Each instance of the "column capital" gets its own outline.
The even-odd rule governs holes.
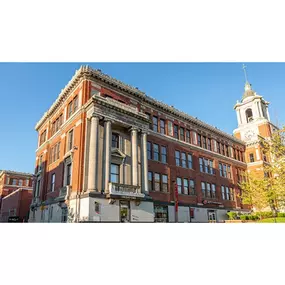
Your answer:
[[[138,132],[141,130],[137,127],[133,126],[129,128],[129,132],[130,130],[131,132],[134,131]]]
[[[110,118],[104,117],[103,119],[104,123],[111,122],[109,123],[114,123],[114,120]]]
[[[103,117],[101,115],[94,113],[90,114],[88,117],[87,115],[87,119],[91,120],[93,118],[98,118],[96,119],[101,120]]]

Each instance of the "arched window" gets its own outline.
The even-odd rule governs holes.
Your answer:
[[[245,113],[246,113],[246,118],[247,122],[249,122],[253,120],[253,116],[252,111],[251,109],[247,109]]]

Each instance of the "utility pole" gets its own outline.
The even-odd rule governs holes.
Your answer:
[[[178,221],[178,187],[175,181],[173,181],[174,185],[174,194],[175,210],[175,223],[179,222]]]

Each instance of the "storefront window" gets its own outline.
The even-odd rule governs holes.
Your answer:
[[[166,206],[154,206],[155,220],[153,221],[158,222],[168,222],[168,207]]]

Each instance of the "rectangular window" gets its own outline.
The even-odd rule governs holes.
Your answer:
[[[72,100],[68,105],[68,118],[70,118],[72,114]]]
[[[250,158],[250,162],[254,162],[254,154],[252,153],[249,154]],[[239,158],[239,160],[240,160],[240,159]]]
[[[73,110],[74,108],[73,112],[75,112],[78,108],[78,96],[75,96],[73,100],[74,101],[73,104]]]
[[[160,157],[159,152],[159,145],[155,144],[153,144],[153,158],[155,161],[159,161],[160,160],[159,157]]]
[[[189,168],[193,169],[193,165],[192,154],[188,154],[188,168]]]
[[[220,176],[223,177],[223,167],[221,163],[219,163],[219,168]]]
[[[224,144],[221,144],[221,154],[224,155]]]
[[[174,138],[178,139],[178,126],[176,125],[174,125]]]
[[[233,188],[230,188],[230,200],[233,201],[234,201],[234,193]]]
[[[29,186],[29,179],[26,179],[26,186]]]
[[[161,146],[161,162],[163,163],[167,163],[167,150],[165,146]]]
[[[158,118],[155,116],[154,115],[152,119],[153,125],[153,131],[158,132]]]
[[[212,186],[211,198],[216,198],[216,185],[214,184],[210,185]]]
[[[67,170],[66,181],[66,185],[70,185],[71,183],[71,163],[67,165]]]
[[[229,151],[228,146],[225,146],[225,154],[228,158],[229,155]]]
[[[223,166],[223,177],[227,177],[227,167],[224,163]]]
[[[205,182],[201,182],[201,186],[202,194],[203,197],[206,197],[206,186]]]
[[[6,177],[6,184],[8,185],[10,181],[10,178],[8,177]]]
[[[40,136],[40,145],[44,143],[46,140],[46,129]]]
[[[149,191],[153,191],[153,176],[152,172],[149,171],[148,174],[148,185]]]
[[[147,142],[147,155],[148,159],[152,159],[152,147],[151,142]]]
[[[220,143],[218,141],[217,144],[217,152],[220,153],[221,153],[220,147]]]
[[[197,136],[197,145],[201,147],[201,136],[199,133]]]
[[[115,183],[119,183],[119,165],[113,164],[111,164],[111,182]]]
[[[175,156],[176,166],[180,166],[180,152],[179,151],[175,151]]]
[[[197,134],[194,130],[192,133],[193,139],[193,144],[197,145],[198,144],[197,139]]]
[[[211,198],[211,184],[209,183],[207,183],[207,197],[210,198]]]
[[[199,160],[200,172],[204,172],[204,169],[203,158],[199,158]]]
[[[58,160],[60,157],[60,143],[61,142],[57,143],[57,151],[56,156]]]
[[[209,160],[209,170],[211,175],[215,175],[214,174],[213,161],[211,160]]]
[[[227,167],[228,172],[227,170],[227,176],[230,180],[231,178],[231,167],[229,164]]]
[[[181,166],[185,168],[187,168],[186,155],[186,153],[182,152],[181,155]]]
[[[206,137],[204,136],[202,136],[202,147],[206,149],[207,148],[206,143]]]
[[[54,192],[55,188],[55,173],[53,173],[51,177],[51,192]]]
[[[191,195],[195,195],[195,184],[194,180],[190,179],[189,183],[190,182],[189,186],[190,184],[189,194]]]
[[[182,179],[179,177],[177,177],[176,182],[177,184],[178,194],[182,194]]]
[[[226,200],[230,200],[229,188],[227,186],[226,189]]]
[[[169,136],[173,136],[173,123],[170,121],[168,121],[168,134]]]
[[[208,150],[211,150],[211,139],[208,138]]]
[[[209,173],[209,169],[208,160],[204,158],[203,160],[204,164],[204,171],[205,173]]]
[[[162,177],[162,191],[164,192],[168,192],[168,176],[163,174]]]
[[[164,223],[168,222],[168,207],[166,206],[156,206],[155,204],[154,209],[155,216],[154,218],[154,222],[160,222]]]
[[[188,179],[183,179],[183,194],[188,195],[189,194],[188,183]]]
[[[112,148],[119,148],[119,135],[114,133],[112,135]]]
[[[186,130],[186,142],[189,143],[190,143],[190,131],[188,130]]]
[[[213,143],[214,151],[217,152],[217,141],[215,140],[213,140]]]
[[[155,173],[155,191],[161,191],[161,187],[160,184],[161,186],[160,181],[160,174],[159,173]]]
[[[152,128],[151,115],[149,113],[145,113],[149,121],[149,129],[153,129]]]
[[[221,189],[222,199],[225,200],[225,190],[224,186],[221,186]]]
[[[185,135],[184,128],[180,127],[180,140],[185,141]]]
[[[70,151],[72,149],[73,145],[73,130],[71,130],[68,134],[68,151]]]
[[[12,181],[12,185],[17,185],[17,179],[14,179],[13,177]]]
[[[165,121],[162,119],[160,119],[160,132],[161,134],[165,134]]]

